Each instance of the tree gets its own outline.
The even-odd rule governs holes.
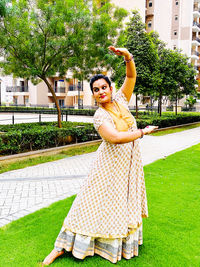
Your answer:
[[[0,5],[0,17],[4,16],[5,14],[6,5],[6,1],[5,0],[1,0]]]
[[[12,5],[7,6],[5,11],[5,16],[0,19],[0,45],[3,50],[4,61],[0,65],[3,69],[5,74],[13,74],[17,77],[29,79],[36,84],[42,80],[46,84],[52,95],[58,111],[58,127],[61,127],[61,112],[54,89],[48,79],[57,73],[63,77],[70,69],[74,74],[74,76],[83,79],[89,75],[93,71],[102,70],[104,66],[110,68],[109,58],[112,57],[107,51],[107,47],[115,42],[116,37],[122,24],[123,19],[127,14],[124,10],[114,7],[108,3],[101,8],[94,7],[92,11],[87,0],[55,0],[39,0],[35,1],[21,0],[16,1],[12,1]]]
[[[177,113],[177,105],[178,99],[182,99],[185,94],[193,93],[196,91],[195,88],[196,81],[195,78],[195,71],[193,67],[189,62],[189,58],[187,56],[182,54],[180,50],[175,50],[167,49],[165,44],[159,39],[159,35],[155,32],[151,32],[149,35],[152,40],[157,48],[158,52],[158,77],[159,75],[158,83],[155,82],[153,85],[155,89],[154,92],[155,97],[158,98],[158,111],[161,117],[162,109],[162,100],[163,96],[168,96],[172,100],[174,100],[176,104],[176,115]]]
[[[195,69],[188,63],[188,59],[186,56],[182,55],[180,51],[175,51],[166,48],[166,44],[159,39],[158,33],[154,32],[146,33],[144,25],[137,11],[133,11],[132,15],[133,15],[125,30],[123,38],[119,39],[120,43],[129,49],[129,51],[133,54],[136,65],[137,75],[135,90],[136,96],[136,118],[137,116],[137,94],[149,95],[151,98],[158,100],[158,112],[161,117],[162,111],[162,104],[163,96],[172,96],[179,100],[182,96],[188,92],[192,93],[195,89]],[[118,63],[118,68],[115,69],[113,75],[118,87],[121,86],[125,76],[125,69],[123,63]],[[176,101],[176,107],[177,105],[177,99]]]
[[[177,50],[175,51],[168,49],[168,51],[171,60],[168,63],[168,69],[172,69],[165,73],[165,75],[170,80],[168,83],[170,86],[168,94],[167,94],[172,101],[175,101],[175,112],[177,116],[177,110],[178,100],[184,97],[184,95],[192,94],[196,94],[196,89],[195,84],[196,86],[197,82],[195,79],[195,75],[196,73],[194,68],[189,62],[189,58],[185,55],[181,54],[181,52]],[[166,86],[165,80],[164,82],[163,86]]]
[[[128,23],[124,33],[123,38],[119,39],[118,42],[120,45],[124,46],[133,54],[134,60],[136,65],[137,75],[136,83],[134,91],[136,94],[136,117],[138,117],[137,96],[139,94],[146,94],[151,95],[152,91],[152,87],[156,77],[158,56],[157,51],[155,45],[149,37],[145,30],[145,25],[142,21],[141,17],[137,11],[133,11],[132,16],[129,23]],[[119,63],[118,67],[114,71],[113,78],[117,84],[118,87],[121,86],[125,77],[125,72],[124,63]]]

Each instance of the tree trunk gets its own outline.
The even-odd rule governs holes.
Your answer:
[[[58,102],[56,95],[52,86],[49,82],[46,77],[41,77],[41,78],[46,84],[48,88],[52,94],[57,110],[58,114],[58,122],[57,120],[58,124],[58,127],[61,128],[62,128],[61,121],[61,110],[59,105]]]
[[[137,96],[138,94],[136,92],[136,118],[138,118],[138,101]]]
[[[177,106],[178,102],[177,104],[178,97],[176,92],[176,102],[175,106],[176,104],[175,109],[175,113],[177,116]]]
[[[162,91],[160,91],[159,98],[159,114],[161,117],[162,113]]]
[[[153,109],[152,96],[150,96],[151,106],[151,114],[153,114]]]

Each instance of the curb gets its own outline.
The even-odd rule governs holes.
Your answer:
[[[66,150],[64,151],[74,148],[87,146],[94,145],[98,144],[102,142],[102,139],[100,139],[98,140],[91,141],[80,143],[79,143],[68,145],[57,147],[56,147],[45,149],[34,151],[23,153],[11,155],[0,157],[0,162],[7,161],[18,160],[23,159],[29,157],[36,157],[40,155],[57,154],[57,153]]]

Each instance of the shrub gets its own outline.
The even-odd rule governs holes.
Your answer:
[[[84,142],[100,138],[91,123],[79,123],[65,122],[63,124],[63,128],[57,128],[54,123],[34,123],[10,125],[4,125],[0,126],[0,132],[1,130],[0,139],[0,154],[11,154],[40,149],[53,147],[65,145],[72,142]]]

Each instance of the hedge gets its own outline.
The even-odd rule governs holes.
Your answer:
[[[56,122],[39,122],[37,123],[24,123],[12,125],[0,125],[0,154],[5,155],[19,153],[32,150],[35,150],[65,145],[69,143],[82,142],[88,141],[100,138],[100,137],[94,128],[93,124],[89,123],[69,122],[62,122],[62,129],[58,128]],[[156,125],[162,128],[190,123],[195,122],[200,122],[200,113],[179,113],[177,116],[168,112],[166,112],[165,116],[154,115],[150,117],[146,115],[141,116],[142,118],[136,120],[138,128],[143,128],[149,125]]]
[[[0,112],[28,113],[32,113],[51,114],[57,114],[57,109],[55,108],[39,107],[35,107],[15,106],[10,106],[8,107],[4,106],[0,106]],[[61,111],[63,115],[77,115],[82,116],[80,115],[87,116],[93,116],[95,112],[97,107],[94,107],[94,109],[81,109],[65,108],[61,108]],[[140,117],[147,116],[158,116],[159,118],[159,114],[157,113],[157,109],[154,108],[154,110],[139,110],[139,115]],[[175,116],[175,113],[170,111],[168,112],[164,112],[162,113],[162,117],[165,116]],[[181,112],[177,114],[179,115],[186,114],[184,115],[191,114],[197,114],[200,112]],[[132,115],[134,116],[136,115],[136,111],[135,110],[131,110]]]
[[[29,113],[34,113],[53,114],[57,114],[57,109],[55,108],[50,108],[40,107],[42,108],[37,107],[33,107],[15,106],[6,107],[4,106],[0,106],[0,112],[4,112]],[[78,115],[93,116],[96,110],[97,109],[75,109],[65,108],[61,108],[61,110],[62,114],[73,115]]]
[[[32,150],[36,150],[41,149],[65,145],[71,143],[83,142],[92,140],[99,139],[99,136],[95,130],[92,124],[86,123],[71,123],[65,122],[62,129],[58,128],[52,123],[32,123],[26,124],[8,125],[4,125],[0,126],[0,154],[3,155],[14,154]]]

